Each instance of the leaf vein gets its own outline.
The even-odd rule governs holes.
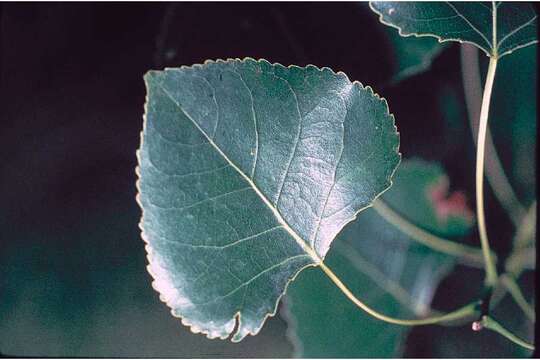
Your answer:
[[[246,188],[242,188],[231,191],[230,192],[224,193],[198,201],[189,205],[184,206],[180,207],[173,206],[167,207],[160,206],[154,203],[149,200],[148,201],[151,205],[157,208],[164,210],[174,210],[181,211],[189,209],[200,205],[208,202],[215,201],[222,198],[226,197],[230,195],[246,191],[252,189],[251,187],[244,187]]]
[[[446,1],[447,5],[451,7],[456,13],[456,14],[464,20],[474,31],[480,35],[482,39],[486,42],[491,49],[493,49],[493,45],[492,44],[481,31],[478,30],[464,15],[459,12],[457,8],[452,4],[450,2]]]
[[[235,240],[234,242],[224,245],[196,245],[188,243],[179,242],[171,240],[165,239],[161,239],[162,241],[180,246],[184,246],[196,249],[210,249],[221,250],[226,248],[233,247],[246,241],[255,239],[261,236],[272,232],[283,227],[282,225],[276,226],[256,234],[245,237],[241,239]]]
[[[293,88],[287,80],[278,76],[274,74],[275,77],[280,79],[284,81],[290,89],[295,99],[299,122],[298,124],[298,128],[292,152],[290,157],[282,180],[280,186],[278,190],[277,197],[275,204],[279,209],[279,203],[282,193],[284,185],[288,176],[289,170],[295,156],[298,145],[300,141],[300,137],[302,132],[302,125],[303,119],[299,108],[298,99],[296,93]]]
[[[224,295],[218,297],[206,302],[200,303],[194,303],[193,305],[201,306],[202,305],[206,305],[217,302],[217,301],[222,300],[233,295],[238,291],[246,286],[247,286],[260,277],[269,272],[284,265],[293,260],[295,260],[303,257],[312,259],[306,254],[295,255],[296,256],[289,257],[279,263],[273,265],[267,268],[261,272],[252,277],[251,279],[230,291],[230,292]]]
[[[250,178],[253,180],[255,174],[257,163],[258,158],[259,142],[258,125],[255,111],[254,106],[254,99],[252,91],[247,84],[243,78],[240,72],[232,71],[237,74],[245,87],[248,91],[251,101],[251,110],[253,122],[254,124],[255,142],[254,159]]]
[[[509,37],[513,35],[527,26],[531,25],[531,24],[537,17],[537,15],[535,15],[535,16],[525,23],[515,29],[504,36],[498,43],[498,47],[500,47],[504,41],[508,39]]]

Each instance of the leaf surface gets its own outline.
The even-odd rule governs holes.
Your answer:
[[[501,57],[512,52],[517,49],[533,44],[537,42],[537,15],[532,4],[522,2],[400,2],[392,2],[374,1],[369,3],[373,11],[379,14],[380,22],[397,28],[402,36],[434,36],[441,42],[450,41],[466,42],[476,45],[488,55]]]
[[[441,279],[453,269],[454,259],[417,243],[385,220],[372,208],[362,213],[340,233],[326,261],[345,282],[371,306],[387,315],[404,318],[425,315],[429,312],[432,297]],[[297,357],[400,357],[404,340],[409,328],[382,322],[361,311],[352,304],[317,271],[307,270],[301,274],[288,290],[286,319],[289,323],[289,334],[295,347]],[[463,207],[461,212],[456,211],[451,214],[438,212],[442,198],[455,200],[455,195],[441,197],[438,193],[445,188],[449,182],[439,165],[418,160],[410,160],[402,163],[397,171],[393,187],[382,196],[383,200],[408,219],[422,227],[447,236],[462,235],[469,231],[473,223],[468,208]]]
[[[143,210],[141,225],[149,260],[148,268],[154,279],[153,285],[172,312],[195,332],[201,332],[212,338],[225,338],[234,332],[232,341],[239,341],[248,334],[257,334],[268,316],[275,314],[277,304],[288,284],[301,269],[321,262],[338,232],[390,185],[390,179],[399,161],[398,136],[385,100],[357,82],[351,83],[343,73],[335,73],[329,69],[288,67],[261,60],[246,59],[208,62],[203,65],[149,72],[145,77],[148,92],[142,143],[139,152],[139,202]]]

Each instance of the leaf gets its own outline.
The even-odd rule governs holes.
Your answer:
[[[336,234],[390,185],[390,179],[399,161],[397,132],[385,101],[358,82],[351,83],[343,73],[335,73],[328,68],[285,66],[251,59],[236,59],[161,71],[151,71],[144,77],[148,91],[145,122],[139,154],[139,201],[143,210],[141,225],[143,238],[147,243],[149,271],[154,278],[153,286],[175,315],[194,332],[202,332],[210,338],[225,338],[234,332],[232,341],[239,341],[248,334],[257,334],[268,316],[275,315],[277,304],[288,284],[301,269],[320,264]]]
[[[401,36],[435,36],[440,42],[453,41],[470,43],[480,48],[489,56],[501,57],[523,47],[533,44],[537,42],[537,15],[531,3],[504,2],[394,2],[372,1],[370,5],[373,11],[379,14],[379,18],[382,23],[397,28]]]
[[[346,226],[338,238],[326,261],[351,288],[353,293],[357,293],[375,309],[394,317],[406,317],[426,315],[430,310],[431,299],[440,280],[452,270],[454,262],[452,257],[433,251],[417,243],[386,221],[372,208],[359,215],[358,219]],[[408,328],[382,322],[359,310],[352,304],[317,271],[307,270],[290,287],[287,294],[287,311],[285,315],[289,324],[289,335],[292,339],[298,357],[395,357],[401,355],[402,347]],[[467,233],[471,228],[470,211],[465,206],[461,215],[456,214],[452,220],[441,221],[435,209],[438,205],[432,199],[432,194],[449,182],[439,165],[418,160],[409,160],[402,163],[395,176],[394,186],[381,197],[393,208],[422,227],[449,236]]]
[[[392,79],[394,84],[405,79],[423,72],[430,68],[433,61],[444,49],[444,45],[439,44],[435,39],[423,38],[403,39],[395,29],[386,27],[385,30],[391,43],[395,58],[395,73]]]

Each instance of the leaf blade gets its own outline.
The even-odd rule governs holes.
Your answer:
[[[536,35],[537,16],[532,5],[525,3],[485,2],[471,3],[449,2],[423,2],[407,3],[372,1],[370,5],[371,9],[379,15],[379,20],[384,24],[397,28],[401,36],[415,36],[420,37],[427,36],[436,37],[440,42],[453,41],[470,43],[478,47],[489,56],[501,57],[521,48],[531,45],[538,42]]]
[[[238,326],[231,340],[239,341],[248,334],[257,334],[268,315],[274,315],[279,299],[294,276],[305,267],[315,265],[323,259],[336,233],[390,184],[390,178],[399,160],[397,133],[385,102],[368,89],[328,69],[288,67],[247,59],[212,62],[202,65],[149,73],[146,77],[148,93],[145,125],[139,157],[139,201],[143,210],[141,225],[149,257],[149,270],[154,278],[154,287],[177,316],[195,332],[203,332],[209,337],[225,338]]]

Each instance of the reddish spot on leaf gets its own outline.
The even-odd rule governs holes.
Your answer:
[[[467,199],[465,193],[461,191],[455,191],[449,194],[448,192],[449,188],[449,183],[447,178],[443,175],[437,183],[427,189],[428,194],[428,198],[432,200],[433,206],[435,210],[437,217],[441,222],[446,223],[449,217],[461,217],[468,221],[472,222],[474,218],[472,211],[467,207]]]

